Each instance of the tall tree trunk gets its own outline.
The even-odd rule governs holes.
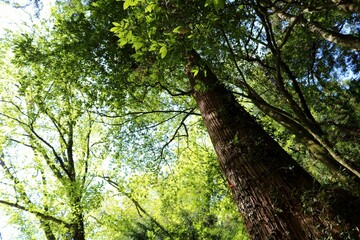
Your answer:
[[[78,196],[74,196],[74,200],[72,208],[73,216],[73,221],[72,225],[73,237],[74,240],[85,240],[85,227],[84,222],[83,211],[81,205],[81,198]]]
[[[330,227],[338,224],[328,214],[320,217],[305,215],[301,199],[305,193],[319,187],[318,183],[285,152],[238,103],[234,97],[219,81],[209,68],[201,62],[200,58],[194,50],[189,55],[189,63],[186,69],[193,91],[193,96],[196,100],[219,160],[220,165],[231,189],[235,201],[244,219],[249,233],[252,239],[318,239],[322,237],[337,236],[336,230]],[[201,69],[195,77],[193,73],[194,68]]]
[[[49,222],[45,221],[41,219],[40,222],[42,228],[45,234],[47,240],[56,240],[56,238],[51,229]]]
[[[84,223],[83,216],[80,212],[76,217],[76,222],[74,224],[74,240],[85,240],[85,236]]]

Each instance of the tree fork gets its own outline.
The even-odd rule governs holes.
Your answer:
[[[309,151],[313,159],[319,161],[325,165],[328,169],[331,176],[341,183],[343,188],[359,195],[360,193],[360,178],[355,174],[359,171],[356,171],[356,167],[345,168],[340,162],[333,158],[326,148],[320,143],[309,133],[307,129],[287,115],[282,113],[282,111],[270,105],[258,96],[258,98],[254,97],[249,99],[263,112],[268,116],[283,126],[296,136],[300,143],[302,143]],[[348,169],[353,169],[353,171]]]
[[[201,57],[193,49],[188,56],[189,62],[185,70],[188,76],[193,90],[192,94],[196,101],[201,113],[217,155],[220,166],[228,182],[236,204],[245,221],[249,233],[252,239],[317,239],[330,236],[338,237],[340,232],[331,226],[338,226],[342,229],[356,228],[350,224],[340,225],[333,216],[330,210],[320,216],[305,214],[302,199],[306,192],[313,192],[319,189],[320,185],[278,145],[246,111],[236,100],[232,94],[223,86],[212,71],[205,64],[201,64]],[[193,69],[200,69],[195,76]]]

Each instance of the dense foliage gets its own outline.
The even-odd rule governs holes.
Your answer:
[[[57,1],[49,18],[32,25],[28,32],[21,34],[10,33],[1,40],[1,109],[0,113],[1,133],[0,162],[2,175],[0,204],[26,238],[71,239],[248,239],[230,196],[229,188],[236,202],[238,188],[227,175],[222,175],[200,118],[205,116],[198,103],[191,96],[222,88],[233,95],[269,134],[304,168],[321,183],[325,192],[344,192],[342,201],[334,201],[343,213],[336,224],[350,224],[335,230],[322,233],[339,237],[356,236],[353,226],[360,224],[358,218],[353,218],[342,207],[354,206],[356,212],[359,208],[360,161],[359,157],[360,113],[359,103],[360,37],[359,6],[351,1],[321,0],[308,2],[255,0],[235,1],[213,0],[200,1],[124,0],[94,0],[90,1]],[[302,197],[304,212],[313,216],[317,214],[317,199],[323,194],[308,193]],[[256,145],[247,145],[236,135],[228,142],[241,147],[261,151]],[[201,80],[214,75],[219,83],[212,86]],[[224,115],[226,109],[220,109],[217,114]],[[248,230],[255,223],[246,222]],[[191,62],[194,56],[198,58],[195,65]],[[319,214],[325,219],[325,210]]]

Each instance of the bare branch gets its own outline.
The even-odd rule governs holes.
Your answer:
[[[144,111],[128,112],[122,115],[108,115],[104,113],[96,113],[99,114],[101,116],[109,118],[122,118],[129,115],[140,115],[136,117],[150,114],[165,113],[176,113],[183,114],[181,113],[187,114],[191,113],[192,115],[201,116],[199,113],[191,112],[188,111],[192,109],[186,109],[182,110],[158,110]]]
[[[67,175],[69,178],[70,179],[71,179],[71,175],[68,170],[63,160],[58,154],[53,146],[48,142],[44,139],[34,130],[33,125],[30,125],[29,127],[31,132],[35,135],[37,139],[38,139],[51,149],[56,159],[60,164],[60,165],[63,170]]]
[[[15,118],[4,113],[0,112],[0,115],[5,117],[7,118],[15,121],[21,125],[23,125],[27,127],[29,127],[29,125],[16,118]]]
[[[2,158],[4,157],[2,155],[0,159],[0,163],[1,167],[5,170],[5,174],[12,182],[13,180],[14,185],[13,187],[16,193],[20,194],[20,196],[24,198],[26,203],[31,203],[31,202],[25,191],[25,189],[23,185],[16,176],[15,177],[13,173],[11,173],[10,169],[7,165]]]
[[[297,23],[299,22],[302,17],[302,15],[298,15],[300,16],[297,16],[293,19],[291,21],[289,26],[287,27],[285,35],[280,45],[279,46],[280,49],[286,44],[290,36],[292,31]]]
[[[187,134],[187,129],[185,123],[186,120],[191,114],[193,110],[194,112],[195,108],[193,108],[192,111],[184,116],[179,125],[172,136],[169,141],[165,143],[161,149],[160,156],[160,158],[163,158],[163,153],[165,149],[176,137],[176,136],[180,130],[181,128],[181,127],[185,126],[185,130]]]
[[[35,215],[43,220],[51,221],[55,223],[63,225],[68,228],[71,228],[71,224],[68,223],[61,219],[54,217],[33,209],[20,205],[17,203],[13,203],[8,201],[2,200],[0,200],[0,204],[2,204],[19,209],[27,212],[35,214]]]
[[[0,102],[8,103],[14,106],[18,111],[20,113],[25,116],[29,118],[29,116],[25,113],[24,113],[20,107],[21,106],[19,106],[12,101],[4,100],[0,100]]]
[[[61,125],[59,121],[58,122],[55,116],[54,118],[54,115],[46,109],[43,109],[43,111],[50,119],[57,130],[57,131],[59,134],[61,139],[65,145],[67,144],[66,140],[62,131],[63,131],[63,127]]]
[[[35,140],[37,139],[32,138],[32,140],[37,147],[36,148],[37,151],[34,153],[40,153],[44,159],[45,159],[46,163],[52,171],[57,178],[61,181],[65,180],[64,179],[63,176],[60,171],[56,166],[53,161],[47,154],[45,150],[38,141]]]
[[[22,142],[22,141],[14,139],[15,138],[6,137],[7,140],[17,143],[30,148],[34,150],[36,149],[36,147],[30,144]]]

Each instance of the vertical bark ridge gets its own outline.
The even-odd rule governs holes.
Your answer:
[[[304,193],[320,187],[318,183],[279,146],[244,109],[236,100],[232,94],[225,88],[206,65],[195,77],[191,70],[195,67],[201,68],[200,59],[196,52],[191,52],[189,59],[189,64],[186,69],[193,91],[193,96],[197,103],[218,157],[219,163],[231,189],[234,198],[247,226],[250,236],[254,239],[316,239],[334,234],[333,229],[327,229],[327,223],[334,223],[332,219],[322,219],[313,216],[309,217],[304,213],[301,199]]]

